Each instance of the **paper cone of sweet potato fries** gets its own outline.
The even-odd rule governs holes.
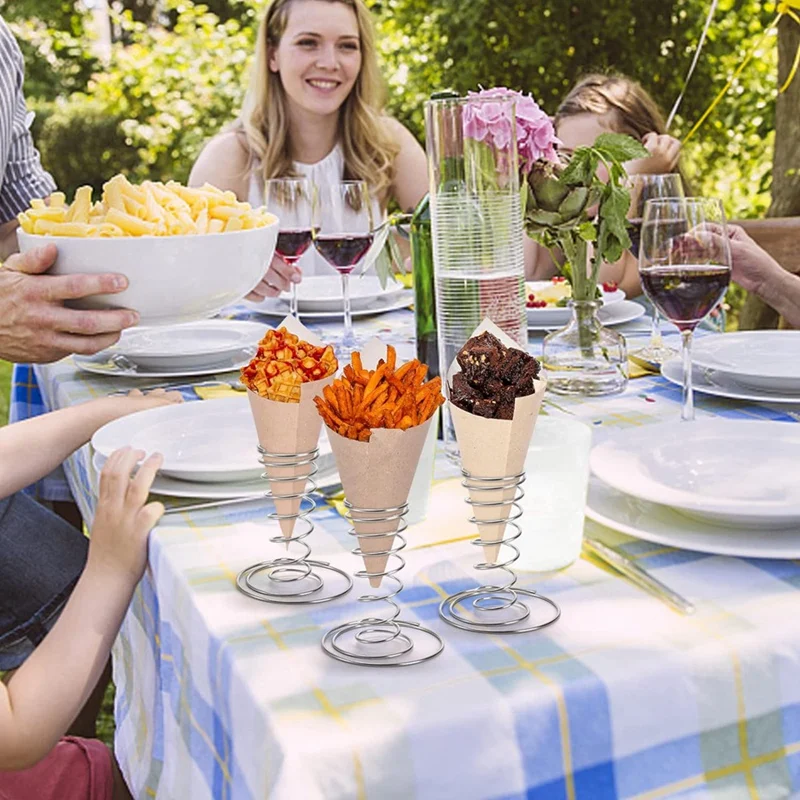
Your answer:
[[[370,585],[375,589],[380,586],[400,522],[396,512],[389,512],[395,519],[375,521],[379,509],[398,509],[406,503],[433,414],[442,401],[439,380],[420,385],[427,368],[415,361],[395,369],[394,350],[380,343],[370,342],[362,355],[354,354],[352,364],[345,368],[344,376],[325,392],[325,400],[317,403],[328,424],[328,434],[347,501],[355,508],[351,513]],[[404,428],[377,427],[391,421],[382,417],[383,413],[396,416],[396,423]],[[354,400],[347,398],[345,380],[354,387]],[[360,384],[374,366],[375,370],[364,384]],[[346,408],[353,401],[354,409]]]
[[[448,408],[453,420],[463,468],[474,478],[500,478],[517,475],[523,471],[527,453],[544,396],[546,380],[534,380],[535,393],[515,399],[513,420],[487,419],[465,411],[448,402]],[[483,548],[486,563],[496,563],[500,547],[498,543],[505,537],[507,521],[517,489],[491,489],[492,484],[476,482],[479,489],[469,490],[470,498],[476,505],[471,506],[480,538],[486,544]],[[470,338],[487,331],[509,348],[522,349],[489,320],[484,320]],[[448,372],[448,385],[452,380],[452,376],[461,369],[456,360]],[[482,503],[503,503],[496,506],[477,505]]]
[[[266,398],[248,389],[248,395],[260,446],[270,453],[288,455],[309,452],[317,448],[322,422],[314,403],[314,398],[322,395],[324,387],[329,386],[334,379],[335,374],[323,379],[300,384],[300,402],[280,402]],[[295,466],[266,466],[265,471],[278,515],[287,516],[298,514],[301,504],[300,496],[305,491],[310,471],[309,463]],[[304,341],[319,347],[323,346],[322,342],[304,326],[293,317],[287,317],[277,328],[284,327]],[[293,535],[295,519],[279,519],[282,535],[288,539]],[[295,481],[277,480],[298,477]]]

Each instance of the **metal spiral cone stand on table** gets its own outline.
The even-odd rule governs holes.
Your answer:
[[[346,501],[347,517],[351,522],[368,523],[397,522],[397,531],[377,533],[357,533],[354,525],[348,532],[363,539],[394,536],[391,547],[387,550],[365,552],[360,545],[351,551],[358,557],[388,557],[387,565],[382,572],[357,571],[356,578],[382,578],[385,590],[377,589],[375,594],[362,595],[357,601],[364,603],[385,602],[390,608],[384,617],[369,617],[337,626],[323,637],[322,646],[326,653],[336,659],[347,663],[365,666],[398,667],[415,665],[433,658],[443,651],[444,643],[439,635],[417,623],[398,619],[402,611],[395,599],[405,586],[398,575],[405,565],[405,560],[399,554],[407,545],[403,532],[408,528],[404,518],[408,511],[408,505],[379,509],[356,507]]]
[[[295,556],[289,555],[258,563],[245,568],[237,577],[237,588],[248,596],[261,601],[288,604],[314,604],[328,602],[346,594],[352,586],[352,581],[347,573],[325,562],[310,559],[311,549],[306,540],[315,527],[309,516],[317,506],[311,495],[318,487],[314,478],[318,470],[317,461],[319,450],[288,455],[271,453],[259,446],[260,461],[267,468],[305,468],[299,474],[283,477],[269,476],[267,469],[261,477],[270,481],[270,485],[303,482],[304,488],[300,493],[275,495],[272,488],[265,494],[266,498],[290,501],[299,500],[299,507],[297,513],[283,514],[273,511],[267,518],[276,521],[295,520],[291,538],[281,534],[270,538],[270,542],[299,550]],[[326,584],[322,572],[332,579]]]
[[[525,480],[524,471],[512,476],[497,478],[480,478],[462,469],[462,484],[471,494],[464,500],[475,509],[497,509],[497,514],[489,519],[478,519],[475,513],[468,521],[479,526],[486,525],[505,524],[503,540],[487,543],[479,537],[470,542],[476,546],[506,548],[499,553],[508,552],[507,560],[494,563],[483,561],[473,566],[478,571],[501,570],[507,577],[506,583],[489,584],[455,594],[447,598],[440,604],[439,613],[443,620],[449,624],[468,631],[500,634],[523,633],[538,630],[556,622],[561,614],[559,606],[552,600],[534,591],[516,587],[517,576],[511,566],[521,557],[518,548],[513,544],[523,533],[518,521],[524,513],[519,501],[525,496],[522,486]],[[472,499],[473,494],[507,492],[514,494],[510,499],[484,500]],[[537,600],[543,614],[532,615],[532,609],[529,603]],[[510,511],[506,517],[501,510],[510,506]]]

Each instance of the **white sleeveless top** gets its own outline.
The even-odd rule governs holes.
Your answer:
[[[293,167],[297,175],[307,179],[316,186],[329,185],[343,180],[345,167],[344,156],[341,146],[338,142],[331,151],[321,160],[312,164],[293,162]],[[304,275],[326,275],[330,276],[338,274],[312,246],[301,259],[298,264]],[[264,193],[263,180],[256,165],[251,171],[248,192],[248,201],[253,207],[264,206]],[[373,198],[373,224],[376,228],[383,219],[383,213],[376,198]]]

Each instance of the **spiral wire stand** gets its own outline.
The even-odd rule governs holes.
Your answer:
[[[387,564],[382,572],[370,572],[365,569],[354,573],[355,578],[371,579],[380,578],[390,584],[383,591],[359,596],[358,601],[362,603],[384,602],[389,606],[388,613],[381,617],[375,616],[339,625],[326,633],[322,641],[322,647],[329,656],[346,663],[367,666],[396,667],[419,664],[429,660],[442,652],[445,643],[439,635],[417,623],[399,619],[401,608],[395,600],[405,586],[398,575],[405,565],[405,560],[399,553],[408,545],[403,534],[407,527],[405,518],[409,505],[380,509],[357,507],[346,501],[347,517],[351,523],[378,523],[397,522],[396,532],[356,533],[355,524],[348,530],[349,534],[366,540],[394,536],[391,546],[386,550],[366,551],[359,545],[351,551],[358,557],[387,557]]]
[[[288,538],[281,533],[270,538],[271,543],[285,545],[287,550],[293,544],[297,553],[251,565],[240,572],[236,579],[237,588],[247,596],[261,601],[288,604],[314,604],[328,602],[346,594],[352,586],[352,581],[347,573],[325,562],[311,559],[311,548],[306,540],[316,527],[310,517],[317,504],[311,495],[318,488],[314,477],[318,471],[318,449],[296,454],[281,454],[271,453],[259,446],[260,461],[266,469],[261,478],[269,480],[271,487],[264,497],[272,500],[299,501],[297,513],[280,514],[275,510],[268,515],[268,519],[276,521],[294,520],[292,535]],[[289,484],[303,481],[304,488],[301,492],[275,495],[272,486],[276,484]],[[298,474],[277,477],[268,475],[268,468],[305,468]],[[327,585],[321,573],[327,574],[332,579]]]
[[[504,583],[487,584],[449,596],[440,604],[439,613],[444,622],[464,630],[486,633],[513,634],[535,631],[551,625],[559,619],[561,612],[559,606],[552,600],[534,591],[517,587],[517,575],[511,566],[520,558],[520,551],[514,543],[523,533],[518,521],[524,513],[520,503],[524,495],[525,472],[499,478],[480,478],[462,469],[462,485],[471,493],[464,501],[473,507],[473,514],[467,521],[480,527],[486,525],[505,524],[503,539],[494,542],[486,543],[479,536],[469,543],[482,547],[499,547],[498,558],[506,552],[505,560],[492,563],[483,560],[473,566],[478,571],[499,570],[506,579]],[[547,616],[531,620],[531,607],[523,599],[538,601],[546,606]],[[510,493],[514,494],[508,499],[473,499],[472,495],[487,496],[481,493],[497,492]],[[477,519],[476,509],[497,509],[497,514],[487,519]],[[511,506],[506,517],[500,509]]]

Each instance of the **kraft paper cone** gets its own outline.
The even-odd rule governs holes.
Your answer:
[[[516,399],[513,420],[489,419],[474,415],[449,403],[449,410],[452,417],[464,469],[474,476],[482,478],[499,478],[518,474],[523,471],[528,449],[544,396],[546,380],[534,380],[535,394]],[[516,488],[483,491],[469,490],[470,499],[476,503],[509,501],[502,506],[486,507],[478,505],[472,506],[481,542],[488,543],[483,548],[486,563],[496,563],[501,545],[491,543],[502,541],[505,535],[506,522],[481,524],[481,520],[506,520],[511,512]],[[485,319],[470,338],[488,331],[509,348],[522,349],[489,320]],[[461,370],[455,361],[448,372],[448,386],[453,375]]]
[[[317,447],[322,424],[322,420],[314,403],[314,397],[323,395],[323,389],[334,381],[335,374],[321,380],[300,384],[300,403],[287,403],[270,400],[248,390],[248,395],[260,446],[269,452],[279,454],[292,454],[311,451]],[[282,496],[302,494],[306,488],[309,465],[294,466],[273,466],[264,468],[268,479],[301,476],[299,481],[269,481],[277,512],[281,515],[298,514],[301,504],[300,498],[281,499]],[[276,327],[284,327],[301,339],[317,346],[323,346],[320,340],[293,317],[288,317]],[[283,519],[279,521],[283,536],[287,539],[292,537],[295,519]]]
[[[346,498],[354,506],[370,509],[394,508],[406,503],[417,466],[432,418],[420,425],[405,431],[390,429],[372,429],[370,442],[360,442],[340,436],[332,430],[327,430]],[[399,521],[369,522],[367,513],[362,520],[353,522],[362,553],[389,551],[393,545]],[[379,588],[382,579],[378,574],[385,571],[389,556],[385,555],[374,556],[363,555],[367,573],[377,576],[368,579],[372,588]],[[387,536],[365,537],[361,534],[386,533]]]

